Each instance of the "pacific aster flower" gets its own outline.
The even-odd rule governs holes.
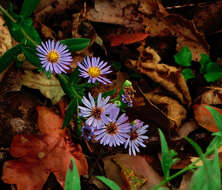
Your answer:
[[[81,116],[89,119],[86,120],[86,124],[95,128],[98,128],[103,125],[105,124],[103,123],[108,121],[108,116],[107,116],[112,108],[113,107],[112,104],[108,103],[110,96],[106,97],[105,99],[103,98],[101,92],[98,96],[97,101],[97,105],[96,105],[94,100],[90,93],[87,95],[89,96],[89,100],[84,96],[82,100],[82,103],[87,107],[79,106],[78,107],[80,110],[79,116]]]
[[[126,113],[122,114],[118,119],[119,111],[121,110],[117,107],[114,107],[112,111],[109,118],[110,118],[110,120],[104,123],[106,124],[98,130],[97,129],[94,133],[94,135],[98,136],[94,139],[100,141],[100,144],[107,145],[111,146],[110,147],[114,146],[115,147],[120,145],[121,144],[125,143],[126,139],[130,136],[126,133],[130,132],[130,124],[125,122],[129,119],[128,118],[125,114]]]
[[[67,70],[71,69],[67,66],[70,65],[72,61],[72,57],[70,52],[68,50],[66,45],[62,45],[59,41],[57,42],[52,41],[54,40],[48,40],[48,41],[44,43],[42,42],[36,49],[38,53],[36,54],[39,56],[42,66],[46,71],[50,71],[52,73],[54,72],[58,74],[62,73],[66,73],[65,69],[66,70]]]
[[[90,83],[94,83],[97,81],[98,81],[104,84],[111,83],[111,81],[104,77],[102,76],[104,75],[112,72],[110,69],[111,66],[107,66],[107,62],[102,61],[101,62],[99,56],[98,58],[94,57],[91,58],[87,56],[88,57],[84,58],[82,63],[78,63],[79,69],[80,67],[80,72],[81,72],[80,76],[84,78],[89,78],[88,81]]]
[[[81,132],[82,130],[81,138],[82,136],[85,140],[89,140],[88,141],[92,139],[94,131],[94,128],[88,125],[84,125],[86,126],[83,126]]]
[[[129,107],[133,107],[133,102],[130,96],[128,95],[122,94],[121,97],[123,103],[128,104]]]
[[[130,135],[127,140],[125,144],[125,148],[127,148],[129,145],[129,155],[132,155],[132,153],[135,157],[136,153],[136,152],[140,152],[139,148],[138,147],[140,146],[145,147],[147,146],[143,143],[144,141],[144,139],[148,139],[148,136],[144,135],[147,131],[148,125],[144,125],[143,127],[143,122],[139,120],[135,120],[133,123],[132,127],[131,125],[131,130],[129,134]]]

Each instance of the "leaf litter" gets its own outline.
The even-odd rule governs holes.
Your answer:
[[[113,71],[108,77],[113,83],[109,85],[96,85],[89,90],[95,98],[100,92],[110,92],[112,98],[116,98],[125,80],[131,80],[136,91],[132,108],[123,107],[131,121],[139,119],[149,124],[148,139],[144,141],[146,148],[141,149],[141,154],[134,157],[129,156],[124,148],[105,147],[94,141],[87,142],[79,136],[80,130],[75,120],[79,115],[74,116],[67,129],[61,128],[69,100],[63,91],[59,82],[53,74],[49,79],[44,73],[38,74],[35,67],[19,67],[15,70],[9,69],[6,74],[1,74],[1,80],[0,101],[1,105],[0,110],[1,116],[0,124],[2,128],[1,133],[8,133],[1,139],[1,146],[11,147],[9,152],[0,150],[1,154],[7,154],[5,163],[1,161],[3,168],[2,179],[5,183],[16,184],[17,189],[44,189],[46,185],[51,189],[48,183],[50,172],[54,175],[59,184],[57,188],[64,188],[65,176],[70,162],[70,158],[74,158],[81,177],[83,189],[101,189],[105,186],[97,186],[94,179],[96,175],[104,175],[118,184],[123,189],[151,189],[163,180],[163,174],[159,158],[161,153],[157,128],[161,128],[164,132],[169,147],[179,153],[180,161],[173,165],[171,171],[174,172],[178,169],[182,169],[192,162],[191,157],[199,158],[196,153],[188,148],[183,136],[189,136],[204,148],[211,141],[210,132],[219,132],[213,116],[205,106],[210,105],[221,114],[221,88],[220,79],[216,82],[204,82],[203,77],[195,64],[201,60],[201,54],[213,55],[213,59],[222,57],[208,50],[216,46],[210,37],[221,34],[219,21],[221,6],[210,4],[201,8],[196,4],[197,11],[193,15],[193,21],[184,7],[185,12],[175,13],[177,8],[173,7],[172,11],[159,1],[118,0],[110,1],[97,0],[81,3],[77,0],[55,1],[41,1],[40,7],[36,8],[34,21],[36,29],[40,32],[42,38],[61,39],[75,37],[86,37],[91,39],[90,46],[82,51],[72,53],[73,61],[71,68],[72,72],[86,55],[101,57],[111,63]],[[176,64],[173,56],[185,46],[193,53],[190,62],[193,73],[199,76],[189,79],[185,79],[182,73],[182,67]],[[165,188],[172,189],[187,189],[191,181],[191,173],[186,173],[181,180],[169,182]],[[0,55],[15,44],[6,28],[0,25],[6,36],[0,40]],[[33,104],[28,101],[21,101],[16,99],[20,93],[31,94],[38,100]],[[21,74],[16,75],[17,84],[9,74],[17,71]],[[146,156],[155,161],[155,165],[150,163]],[[211,15],[205,14],[210,6]],[[13,105],[13,109],[6,110],[8,105]],[[15,160],[8,159],[9,153]],[[170,41],[170,43],[164,42],[164,38]],[[217,25],[213,28],[213,20]],[[14,82],[10,89],[10,81]],[[61,112],[62,118],[57,114]],[[32,89],[38,89],[41,93]]]

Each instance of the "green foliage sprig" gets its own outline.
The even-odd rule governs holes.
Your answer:
[[[221,78],[222,78],[222,68],[216,63],[212,61],[211,60],[209,56],[205,54],[201,54],[200,67],[200,73],[203,74],[204,77],[207,82],[212,82],[216,81]],[[174,57],[176,63],[181,66],[186,67],[190,67],[192,63],[192,53],[188,47],[184,46]],[[184,68],[182,71],[182,73],[185,79],[187,80],[195,77],[191,68]]]

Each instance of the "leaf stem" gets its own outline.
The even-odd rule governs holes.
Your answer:
[[[25,31],[22,27],[21,29],[20,29],[24,36],[29,40],[30,40],[33,45],[38,46],[38,43],[31,38]]]
[[[164,185],[169,181],[173,179],[186,172],[186,171],[193,170],[191,169],[195,168],[195,164],[201,160],[200,158],[198,159],[194,162],[193,162],[183,169],[171,176],[167,178],[161,182],[151,190],[157,190],[162,186]]]
[[[16,20],[10,15],[6,9],[4,9],[0,4],[0,11],[9,18],[12,22],[16,23]]]

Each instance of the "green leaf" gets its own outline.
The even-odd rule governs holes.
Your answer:
[[[103,176],[96,176],[97,179],[101,181],[106,185],[112,190],[121,190],[121,188],[113,181]]]
[[[163,171],[165,180],[166,179],[169,177],[170,173],[170,169],[173,164],[178,160],[177,158],[175,159],[172,158],[178,154],[173,150],[171,150],[169,151],[167,143],[163,133],[160,129],[159,130],[158,128],[160,137],[161,145],[161,164]]]
[[[71,99],[75,99],[76,98],[74,92],[73,93],[73,88],[71,86],[69,81],[69,77],[68,76],[63,74],[58,74],[60,75],[57,75],[63,90],[67,96],[68,95]]]
[[[32,13],[37,7],[40,2],[40,0],[24,0],[20,14],[21,15],[24,17],[29,17]]]
[[[213,116],[217,126],[222,133],[222,115],[216,110],[209,106],[205,106],[211,113]]]
[[[4,71],[10,64],[12,60],[16,58],[16,56],[20,53],[21,49],[21,47],[19,43],[18,45],[17,45],[10,49],[0,57],[0,73]]]
[[[80,178],[79,175],[77,167],[74,159],[72,157],[70,163],[66,176],[65,183],[65,190],[81,190]]]
[[[90,42],[90,39],[82,38],[73,38],[71,39],[61,40],[61,43],[65,45],[67,45],[68,49],[72,52],[73,51],[79,51],[89,46]]]
[[[210,61],[211,61],[209,56],[205,54],[201,54],[200,56],[201,56],[200,64],[201,66],[200,71],[201,73],[205,72],[206,66]]]
[[[185,80],[192,79],[190,78],[195,78],[195,74],[194,76],[193,72],[191,68],[185,68],[187,69],[183,69],[182,72],[183,75]]]
[[[72,118],[73,118],[74,114],[77,109],[77,107],[78,103],[76,99],[72,99],[69,104],[65,113],[65,116],[63,124],[63,128],[67,126]]]
[[[37,67],[41,67],[40,59],[39,58],[36,54],[36,53],[35,49],[30,48],[22,46],[22,50],[27,60],[33,65]]]
[[[221,146],[222,146],[222,137],[220,136],[215,136],[208,146],[206,150],[206,154],[209,155],[207,154],[211,154]]]
[[[204,75],[205,80],[208,82],[213,82],[221,78],[222,78],[222,69],[217,63],[213,62],[209,62],[206,67],[206,73]]]
[[[190,66],[192,61],[192,54],[190,50],[187,46],[184,46],[174,57],[176,63],[182,66]]]
[[[112,90],[111,90],[102,94],[102,97],[106,98],[107,96],[111,96],[117,91],[114,89]]]
[[[193,174],[189,188],[189,190],[208,190],[208,188],[205,183],[205,173],[204,168],[202,165],[201,167],[197,169],[197,171]]]

